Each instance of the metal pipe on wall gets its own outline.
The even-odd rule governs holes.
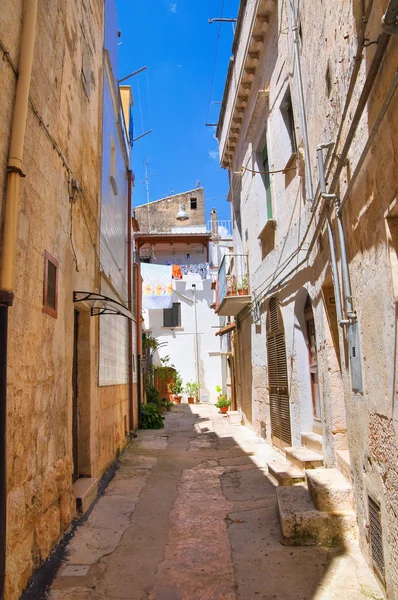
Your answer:
[[[0,456],[0,600],[4,599],[6,556],[7,488],[7,373],[8,351],[8,309],[13,303],[14,276],[19,206],[20,180],[24,175],[22,169],[23,152],[32,68],[37,16],[38,0],[30,0],[25,3],[25,10],[22,27],[20,56],[13,114],[7,172],[6,201],[0,276]]]
[[[129,168],[128,175],[127,226],[127,246],[128,296],[128,306],[130,313],[132,310],[132,229],[132,197],[133,175],[131,170]],[[133,381],[133,326],[132,321],[128,318],[128,353],[129,375],[129,432],[134,431],[134,404]]]
[[[290,6],[292,26],[294,54],[297,73],[300,111],[304,147],[306,184],[307,200],[311,202],[313,201],[313,189],[311,177],[311,168],[309,146],[306,114],[304,97],[302,76],[299,49],[299,37],[294,4],[294,0],[290,0]]]
[[[137,355],[137,389],[138,411],[138,420],[140,420],[140,409],[143,402],[143,394],[142,361],[142,289],[141,272],[139,259],[139,255],[134,265],[136,272],[136,308],[137,326],[136,333]]]
[[[334,236],[330,217],[329,208],[327,210],[327,226],[330,250],[331,258],[332,275],[335,293],[335,297],[337,317],[339,324],[343,323],[343,317],[340,285],[337,264]],[[323,159],[323,152],[324,144],[317,147],[318,170],[321,194],[324,196],[326,195],[326,188],[325,173]]]
[[[198,332],[197,319],[197,310],[196,289],[196,285],[192,283],[192,290],[194,306],[195,331],[195,347],[196,369],[196,375],[198,387],[199,400],[200,398],[200,377],[199,354]]]

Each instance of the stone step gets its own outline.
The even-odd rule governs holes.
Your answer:
[[[338,511],[350,511],[354,508],[352,488],[349,482],[337,468],[318,468],[305,471],[309,493],[317,510],[329,512]]]
[[[353,481],[353,476],[350,464],[350,455],[348,450],[336,450],[337,466],[341,472],[348,480],[352,485]]]
[[[354,541],[357,536],[356,520],[354,511],[325,512],[316,510],[307,489],[302,486],[281,487],[275,489],[277,498],[278,512],[282,535],[282,544],[287,545],[295,545],[299,546],[316,545],[331,547],[338,546],[347,541]]]
[[[305,481],[305,476],[303,472],[298,469],[290,463],[286,462],[268,462],[268,472],[280,486],[291,486]]]
[[[228,411],[227,414],[228,419],[228,423],[232,425],[241,425],[242,423],[242,415],[240,411]]]
[[[97,495],[98,487],[98,478],[81,477],[75,481],[72,487],[76,500],[76,509],[79,514],[82,515],[89,509],[92,503],[95,499]]]
[[[321,455],[323,451],[323,436],[313,432],[302,432],[301,437],[302,445],[313,450]]]
[[[298,448],[289,447],[284,449],[287,460],[299,469],[303,471],[307,469],[322,467],[323,465],[323,456],[320,454],[308,448],[304,447]]]

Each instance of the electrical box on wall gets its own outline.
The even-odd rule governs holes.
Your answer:
[[[361,350],[359,330],[359,325],[357,320],[349,326],[348,336],[349,344],[349,352],[350,368],[352,387],[353,391],[363,393],[363,380],[362,369]]]

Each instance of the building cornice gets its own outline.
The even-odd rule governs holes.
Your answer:
[[[241,6],[238,17],[238,22],[233,46],[234,56],[230,62],[217,132],[217,138],[221,140],[222,130],[227,126],[227,132],[221,155],[221,167],[230,169],[240,135],[244,117],[249,101],[253,84],[258,68],[268,29],[270,15],[274,12],[276,5],[276,0],[256,0],[257,4],[247,41],[244,55],[238,77],[236,71],[239,67],[236,63],[236,58],[239,45],[241,41],[242,24],[246,13],[247,0]],[[225,121],[227,106],[231,93],[231,82],[235,77],[237,84],[231,110],[229,123],[225,126]]]

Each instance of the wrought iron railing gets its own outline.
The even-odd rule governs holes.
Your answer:
[[[228,296],[249,295],[249,282],[248,259],[246,255],[238,254],[225,254],[219,269],[218,278],[218,305]]]

